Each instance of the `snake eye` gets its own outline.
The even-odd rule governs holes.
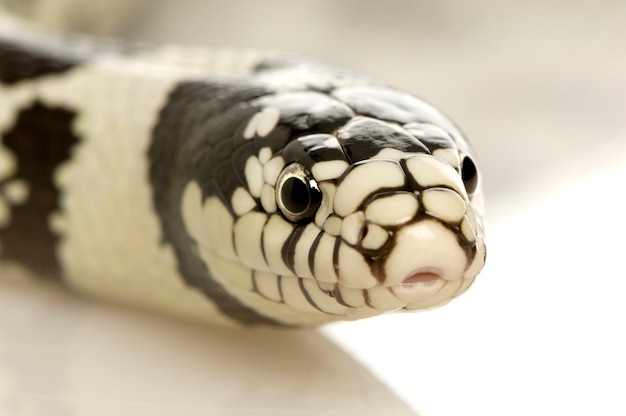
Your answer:
[[[312,219],[321,203],[322,195],[317,183],[309,172],[301,164],[293,163],[285,168],[279,177],[277,182],[276,193],[276,199],[278,207],[286,218],[294,222],[300,222]]]
[[[475,164],[472,159],[468,156],[464,156],[461,166],[461,173],[463,182],[467,192],[471,196],[475,192],[478,185],[478,172]]]

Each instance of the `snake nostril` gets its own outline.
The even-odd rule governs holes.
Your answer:
[[[362,242],[368,234],[369,230],[369,228],[365,223],[360,230],[359,239],[358,237],[359,242]]]

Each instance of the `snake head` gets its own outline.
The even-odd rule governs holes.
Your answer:
[[[477,212],[480,180],[475,163],[443,130],[431,124],[417,123],[403,126],[365,116],[356,116],[332,134],[316,134],[299,137],[285,148],[286,165],[277,180],[275,198],[282,215],[303,232],[290,235],[294,240],[285,244],[290,265],[297,276],[312,278],[320,289],[345,306],[354,307],[353,312],[364,306],[383,311],[400,309],[413,310],[430,308],[447,302],[467,289],[483,266],[485,255],[483,229]]]
[[[287,91],[257,98],[250,104],[256,109],[243,129],[243,140],[253,144],[254,152],[242,163],[241,182],[221,204],[214,198],[203,202],[204,218],[210,218],[214,225],[194,226],[197,207],[187,210],[186,223],[200,246],[200,254],[213,275],[248,305],[263,314],[285,323],[312,324],[341,319],[356,319],[396,310],[421,310],[444,304],[465,291],[472,283],[484,264],[485,248],[481,212],[480,176],[468,144],[454,125],[438,111],[414,97],[385,87],[357,86],[336,88],[329,91]]]

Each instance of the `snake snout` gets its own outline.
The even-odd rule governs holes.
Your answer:
[[[466,252],[459,244],[457,235],[438,221],[433,219],[429,219],[410,224],[401,228],[395,235],[395,244],[386,261],[385,266],[386,281],[384,286],[392,286],[431,281],[441,278],[448,280],[455,280],[461,278],[468,262]]]
[[[437,306],[446,302],[461,292],[469,285],[463,277],[469,261],[465,250],[459,243],[459,239],[456,233],[436,219],[428,219],[409,224],[399,229],[395,236],[394,245],[385,263],[385,275],[386,279],[382,284],[391,290],[396,297],[407,303],[406,309],[422,309]]]

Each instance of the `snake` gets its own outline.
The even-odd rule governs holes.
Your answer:
[[[395,311],[427,310],[447,303],[470,288],[485,262],[482,180],[472,148],[459,128],[442,112],[413,95],[362,74],[293,53],[270,51],[213,49],[166,45],[141,45],[49,32],[5,13],[0,18],[0,275],[13,268],[62,283],[79,294],[121,303],[136,305],[199,321],[241,327],[273,326],[308,327],[335,321],[360,319]]]

